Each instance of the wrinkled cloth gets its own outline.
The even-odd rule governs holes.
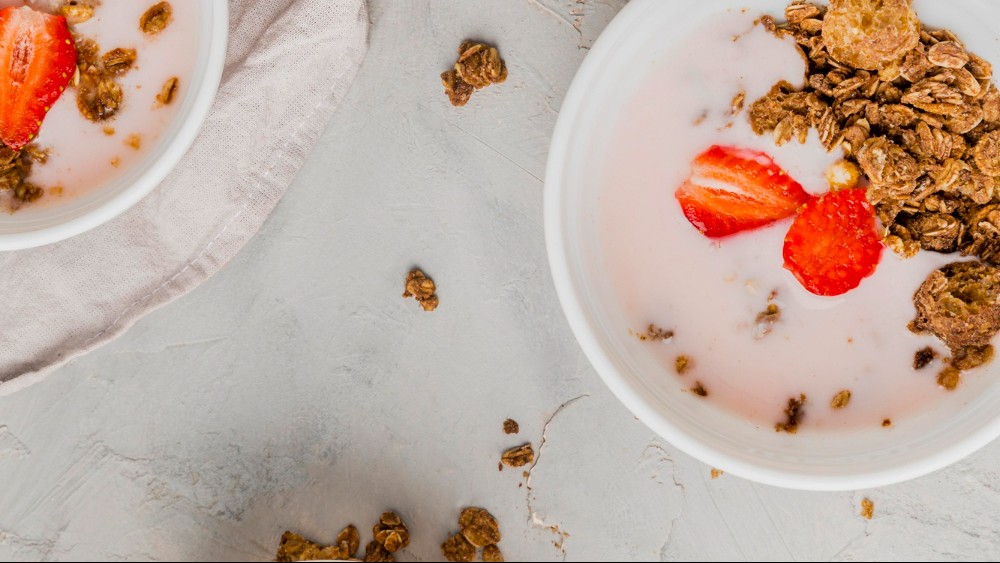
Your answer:
[[[121,216],[96,229],[63,242],[31,250],[0,253],[0,295],[4,296],[0,317],[0,394],[8,394],[42,378],[52,369],[118,337],[144,315],[181,296],[221,269],[260,228],[299,170],[354,79],[367,49],[368,16],[364,0],[230,0],[229,45],[221,88],[203,129],[179,165],[155,191]]]

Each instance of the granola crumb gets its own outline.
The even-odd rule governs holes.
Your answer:
[[[696,382],[696,386],[689,390],[697,396],[704,398],[708,397],[709,394],[707,390],[701,382]]]
[[[892,420],[889,418],[885,418],[882,422],[882,424],[881,424],[883,428],[888,428],[892,426],[893,424]]]
[[[386,553],[392,554],[409,545],[410,539],[408,529],[404,522],[395,512],[390,511],[382,514],[378,522],[373,528],[374,542],[378,544]]]
[[[519,434],[519,424],[515,420],[511,419],[506,419],[503,424],[503,429],[504,433],[508,435],[515,434]]]
[[[102,128],[102,132],[107,136],[111,136],[115,135],[116,131],[114,127],[109,126],[105,126],[103,127]]]
[[[461,533],[456,533],[445,541],[441,546],[442,554],[446,561],[453,562],[472,562],[476,554],[476,548],[469,543]]]
[[[140,135],[136,134],[131,134],[125,138],[124,143],[125,145],[134,150],[138,150],[141,149],[142,143],[142,139]]]
[[[707,119],[709,114],[707,110],[705,110],[695,118],[692,122],[693,126],[698,126],[704,123]]]
[[[913,364],[913,370],[921,370],[930,364],[937,356],[936,352],[930,347],[925,347],[915,353]]]
[[[777,302],[777,298],[778,294],[776,290],[770,293],[767,304],[764,310],[757,315],[755,323],[755,333],[754,335],[757,340],[762,339],[773,332],[775,324],[779,322],[781,318],[781,310]]]
[[[834,396],[831,402],[831,407],[834,409],[843,409],[847,407],[851,399],[852,395],[851,391],[847,390],[842,390]]]
[[[501,551],[497,545],[490,545],[483,548],[482,559],[484,563],[503,563],[505,560]]]
[[[712,467],[710,474],[712,480],[716,480],[724,475],[724,471],[719,469],[713,468]]]
[[[735,116],[739,114],[744,108],[746,97],[746,93],[744,90],[740,90],[735,96],[731,102],[730,111],[730,115]]]
[[[956,368],[952,366],[947,366],[938,374],[937,381],[938,385],[948,391],[953,391],[958,388],[961,381],[961,372]]]
[[[629,331],[641,341],[663,342],[672,340],[675,331],[663,329],[651,323],[647,328],[646,333],[637,333],[633,331]]]
[[[171,77],[163,85],[160,92],[156,96],[157,107],[162,107],[171,104],[176,94],[179,84],[179,79],[176,77]]]
[[[504,452],[501,457],[501,462],[508,467],[517,468],[526,466],[534,462],[534,452],[530,443],[510,449]]]
[[[405,283],[405,287],[402,297],[406,298],[413,297],[420,304],[424,311],[430,312],[435,310],[439,306],[439,301],[436,292],[436,285],[434,281],[428,277],[419,269],[413,269],[407,276]]]
[[[499,84],[506,81],[508,74],[507,68],[504,60],[500,58],[498,50],[488,44],[465,40],[458,49],[459,57],[453,69],[441,74],[441,80],[452,106],[459,107],[465,106],[475,91],[495,84]]]
[[[121,162],[121,158],[117,156],[115,156],[110,160],[110,164],[111,166],[116,168],[120,166]]]
[[[172,5],[168,2],[164,1],[153,5],[140,17],[139,24],[139,29],[147,35],[154,35],[158,34],[164,30],[172,20]]]
[[[789,398],[788,405],[784,412],[786,416],[786,421],[775,425],[776,432],[785,432],[789,434],[796,434],[804,414],[804,406],[808,397],[804,394],[800,394],[799,398]]]
[[[864,498],[861,502],[861,510],[860,514],[864,519],[870,520],[873,518],[874,510],[874,502],[867,498]]]
[[[680,355],[675,360],[675,369],[678,375],[683,375],[688,372],[692,365],[691,359],[685,355]]]

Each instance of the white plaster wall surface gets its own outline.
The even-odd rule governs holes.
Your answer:
[[[435,560],[462,506],[484,506],[500,518],[507,560],[743,560],[994,559],[1000,558],[1000,443],[938,474],[898,486],[854,493],[818,494],[772,489],[728,476],[711,481],[708,468],[653,435],[608,393],[583,356],[562,317],[547,269],[542,226],[542,178],[548,144],[562,97],[587,48],[626,0],[372,0],[371,50],[355,86],[297,181],[264,229],[227,269],[190,296],[148,317],[120,340],[58,371],[42,383],[0,401],[0,560],[268,560],[285,528],[328,542],[349,522],[366,532],[382,510],[397,509],[410,526],[413,542],[399,560]],[[467,35],[498,43],[511,68],[508,84],[479,93],[463,111],[448,106],[436,76],[454,60],[453,48]],[[440,283],[441,308],[430,315],[399,297],[403,276],[418,264]],[[537,445],[545,438],[528,486],[519,471],[496,471],[499,452],[527,440]],[[860,500],[867,495],[877,504],[873,521],[858,517]],[[521,422],[521,436],[504,436],[500,423],[509,416]]]

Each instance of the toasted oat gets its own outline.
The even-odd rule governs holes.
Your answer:
[[[92,18],[96,7],[99,3],[99,0],[84,1],[82,0],[69,0],[59,7],[59,14],[66,18],[67,22],[71,24],[76,25],[86,22]]]
[[[786,418],[785,422],[776,424],[775,428],[777,432],[785,432],[791,434],[796,434],[804,414],[804,406],[807,400],[806,394],[802,394],[797,398],[789,398],[787,407],[784,411]]]
[[[420,304],[424,311],[434,311],[440,303],[436,294],[436,285],[434,281],[428,277],[420,269],[414,269],[407,275],[404,292],[401,296],[405,298],[414,297]]]
[[[690,391],[697,396],[704,398],[710,396],[707,390],[701,382],[696,382],[695,387],[691,388]]]
[[[525,466],[534,462],[534,452],[530,443],[507,450],[501,455],[501,462],[508,467],[517,468]]]
[[[829,167],[825,173],[825,177],[832,190],[841,190],[854,188],[858,186],[861,176],[861,171],[856,164],[847,160],[841,160]]]
[[[860,515],[864,518],[870,520],[873,518],[874,508],[874,504],[869,498],[864,498],[861,502],[861,510]]]
[[[689,357],[685,355],[680,355],[675,360],[675,369],[678,375],[684,375],[691,367],[692,362]]]
[[[453,106],[457,107],[461,107],[467,104],[472,95],[475,91],[475,88],[462,80],[456,71],[452,69],[441,74],[441,80],[447,95]]]
[[[915,353],[913,365],[913,370],[919,370],[924,368],[932,362],[937,356],[933,349],[929,347],[925,347]]]
[[[88,71],[81,73],[79,83],[77,87],[77,105],[81,114],[89,120],[97,122],[108,120],[118,113],[123,101],[123,92],[120,85],[109,75],[102,72],[95,67],[91,67]]]
[[[847,407],[851,399],[852,395],[851,391],[847,390],[842,390],[836,394],[833,398],[831,402],[831,407],[835,409],[843,409]]]
[[[395,560],[392,554],[386,550],[386,548],[377,541],[373,540],[366,545],[364,561],[377,563],[388,562],[394,562]]]
[[[674,336],[674,331],[663,329],[651,323],[647,328],[646,333],[643,334],[631,332],[636,335],[639,340],[644,342],[646,341],[659,342],[670,341]]]
[[[724,475],[724,471],[720,470],[721,469],[712,468],[710,474],[712,480],[716,480]]]
[[[169,2],[163,1],[153,5],[140,17],[139,24],[140,31],[148,35],[155,35],[161,32],[167,27],[171,20],[172,16],[172,7]]]
[[[515,420],[511,419],[506,419],[503,424],[503,429],[504,433],[508,435],[515,434],[519,434],[519,424]]]
[[[360,536],[356,527],[352,525],[349,525],[342,530],[337,536],[335,544],[341,547],[342,551],[347,554],[348,557],[353,557],[357,552],[360,547]]]
[[[446,540],[441,546],[442,554],[447,561],[452,562],[470,562],[474,560],[476,553],[476,549],[461,533],[457,533]]]
[[[484,563],[503,563],[505,560],[501,551],[497,545],[490,545],[483,548],[482,559]]]
[[[939,374],[937,380],[938,385],[949,391],[954,391],[959,385],[961,381],[961,374],[960,370],[952,366],[946,366]]]
[[[282,536],[275,558],[275,562],[289,562],[308,561],[320,559],[333,560],[340,560],[348,558],[352,554],[343,552],[340,546],[322,546],[312,542],[293,532],[287,531]]]
[[[496,519],[485,509],[471,507],[463,510],[460,515],[458,523],[462,534],[469,543],[476,547],[481,548],[499,543],[502,538]]]
[[[124,75],[132,68],[137,58],[137,54],[136,49],[116,48],[102,55],[102,62],[106,71],[113,75]]]
[[[170,77],[164,84],[161,89],[160,93],[157,94],[156,99],[158,106],[163,106],[171,104],[175,96],[179,86],[179,79],[176,77]]]

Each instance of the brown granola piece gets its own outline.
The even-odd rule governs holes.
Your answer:
[[[137,58],[137,53],[135,49],[116,48],[102,55],[102,62],[106,71],[113,75],[122,75],[128,72],[132,68]]]
[[[929,347],[925,347],[915,353],[913,365],[913,370],[919,370],[924,368],[932,362],[937,356],[933,349]]]
[[[81,114],[89,120],[97,122],[108,120],[116,114],[122,105],[123,95],[121,87],[113,78],[101,72],[95,66],[80,74],[79,84],[77,86],[77,105]]]
[[[964,48],[958,43],[954,41],[942,41],[935,44],[928,49],[927,54],[928,59],[931,63],[940,67],[955,69],[962,69],[969,63],[970,57]]]
[[[733,99],[731,103],[730,111],[730,115],[737,115],[743,110],[745,103],[746,98],[746,94],[744,90],[740,90]]]
[[[152,6],[140,17],[139,24],[140,31],[148,35],[156,35],[164,30],[170,22],[172,17],[172,7],[169,2],[163,1]]]
[[[95,7],[98,2],[94,1],[70,0],[59,7],[59,14],[63,16],[70,24],[77,25],[85,22],[89,20],[93,17]]]
[[[690,369],[691,365],[691,361],[689,357],[685,355],[681,355],[676,358],[675,363],[675,370],[678,375],[683,375]]]
[[[483,548],[482,559],[484,563],[503,563],[505,560],[501,551],[497,545],[490,545]]]
[[[870,499],[864,498],[861,503],[861,510],[860,515],[864,518],[870,520],[873,518],[874,508],[874,503]]]
[[[781,317],[781,311],[776,301],[777,297],[777,291],[772,291],[769,296],[767,305],[765,309],[757,315],[755,325],[755,339],[761,339],[773,332],[774,325],[780,321]]]
[[[938,385],[949,391],[954,391],[959,385],[961,381],[961,374],[960,370],[952,366],[946,366],[939,374],[937,380]]]
[[[124,143],[125,145],[134,150],[140,150],[142,143],[142,139],[140,135],[136,134],[130,134],[125,138]]]
[[[946,266],[933,272],[915,294],[914,301],[917,311],[917,318],[910,324],[910,329],[916,333],[929,332],[934,334],[948,345],[953,352],[968,347],[980,347],[989,345],[991,339],[1000,329],[1000,269],[980,262],[958,262]]]
[[[881,426],[884,428],[888,428],[892,426],[892,420],[888,418],[887,418],[882,421]]]
[[[987,345],[983,346],[968,346],[955,351],[951,360],[951,365],[957,369],[964,371],[971,370],[991,362],[995,355],[995,351],[993,345]]]
[[[701,382],[696,382],[696,385],[690,391],[697,396],[704,398],[708,397],[709,394],[707,390]]]
[[[496,519],[487,511],[481,508],[465,508],[461,513],[458,521],[461,533],[471,545],[480,548],[499,543],[502,538]]]
[[[442,554],[447,561],[452,562],[470,562],[474,560],[476,553],[476,549],[461,533],[457,533],[446,540],[441,546]]]
[[[803,408],[807,400],[806,394],[802,394],[797,398],[789,398],[787,407],[784,411],[786,418],[785,422],[776,424],[775,428],[777,432],[785,432],[791,434],[796,434],[804,414]]]
[[[176,77],[170,77],[164,84],[161,89],[160,93],[157,94],[156,99],[159,106],[169,105],[173,100],[179,86],[179,79]]]
[[[350,525],[341,530],[336,539],[336,545],[341,547],[346,553],[348,557],[352,557],[357,553],[360,546],[360,536],[356,526]]]
[[[534,462],[534,452],[530,443],[507,450],[501,455],[501,462],[508,467],[516,468],[525,466]]]
[[[475,88],[461,79],[456,70],[452,69],[441,74],[441,79],[445,92],[453,106],[460,107],[466,105],[474,92]]]
[[[719,469],[713,468],[712,467],[710,474],[711,480],[715,480],[723,476],[724,475],[724,471]]]
[[[920,41],[920,22],[909,0],[832,0],[822,24],[822,37],[831,56],[839,62],[859,69],[876,70],[897,59],[916,47]]]
[[[393,512],[386,512],[381,515],[379,522],[373,528],[373,534],[376,542],[383,547],[385,551],[391,554],[405,547],[409,544],[409,533],[405,524],[399,516]]]
[[[477,89],[504,82],[508,74],[504,60],[500,57],[497,49],[484,43],[469,41],[464,41],[459,48],[459,57],[454,68],[462,80]]]
[[[390,563],[395,561],[393,555],[385,549],[386,548],[377,541],[373,540],[367,544],[364,560],[365,562],[384,563]]]
[[[843,409],[847,407],[851,399],[852,395],[851,391],[847,390],[842,390],[836,394],[833,398],[831,402],[831,407],[835,409]]]
[[[343,552],[339,546],[322,546],[307,540],[301,536],[290,531],[285,531],[281,537],[279,547],[275,556],[275,562],[289,562],[308,561],[322,559],[332,560],[345,559],[351,555]]]
[[[675,333],[671,330],[665,330],[651,323],[649,325],[645,334],[636,334],[640,341],[662,342],[671,340]]]
[[[506,419],[503,424],[503,429],[504,433],[508,435],[515,434],[519,434],[519,424],[512,419]]]
[[[414,297],[420,304],[425,311],[432,311],[436,309],[439,303],[438,297],[436,295],[436,285],[434,281],[426,276],[420,269],[414,269],[408,275],[406,279],[404,293],[401,295],[405,298]]]

